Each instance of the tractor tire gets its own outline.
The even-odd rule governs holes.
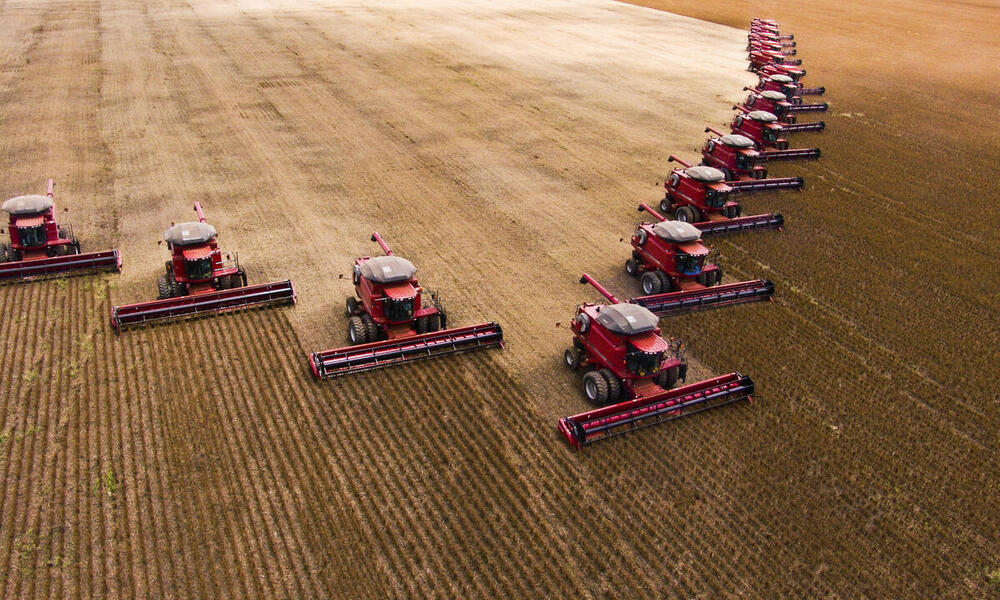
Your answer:
[[[726,218],[733,219],[739,216],[740,210],[740,206],[728,206],[724,208],[724,215]]]
[[[577,369],[580,363],[580,352],[575,348],[568,348],[564,353],[564,360],[567,367],[573,370]]]
[[[438,331],[443,329],[442,323],[443,321],[443,312],[435,315],[431,315],[427,317],[427,327],[426,331],[429,333]]]
[[[673,205],[668,196],[661,200],[659,207],[662,214],[666,215],[670,214],[673,210]]]
[[[365,327],[368,342],[374,342],[379,340],[381,336],[381,332],[379,327],[373,319],[366,313],[361,315],[360,317]]]
[[[220,290],[225,290],[231,288],[231,280],[229,276],[225,276],[223,277],[219,277],[216,282],[216,289],[222,291]]]
[[[618,401],[622,391],[621,383],[615,374],[610,369],[602,368],[598,372],[607,384],[608,390],[608,394],[607,403],[614,403]]]
[[[736,181],[733,172],[729,169],[725,167],[717,167],[724,175],[726,181]]]
[[[161,300],[166,299],[171,297],[171,288],[169,283],[165,277],[159,277],[157,283],[158,299]]]
[[[679,376],[679,370],[677,366],[662,370],[655,376],[655,383],[660,387],[664,389],[670,389],[677,383]]]
[[[634,277],[638,276],[639,270],[639,266],[637,262],[634,258],[629,258],[625,263],[625,270],[628,275]]]
[[[246,287],[248,282],[246,274],[244,270],[241,267],[236,274],[232,275],[232,282],[231,287],[233,288]]]
[[[641,289],[645,295],[653,295],[661,293],[661,281],[657,274],[659,272],[653,271],[648,271],[642,274],[640,281]]]
[[[445,312],[439,306],[438,318],[435,324],[437,327],[434,331],[447,329],[447,317]]]
[[[420,317],[416,319],[414,324],[416,333],[419,335],[428,332],[428,326],[429,318],[425,316],[426,317]]]
[[[359,316],[352,316],[348,322],[348,340],[351,345],[360,345],[368,342],[367,329],[364,322]]]
[[[74,239],[72,245],[70,249],[72,254],[76,255],[81,254],[81,248],[80,244],[78,240]]]
[[[669,276],[665,273],[661,271],[656,271],[655,273],[660,283],[660,287],[661,293],[668,293],[673,291],[673,283]]]
[[[7,262],[8,258],[8,246],[5,244],[0,244],[0,263]]]
[[[174,280],[167,280],[169,281],[171,297],[181,297],[187,295],[187,290],[185,286],[181,283]]]
[[[709,286],[721,284],[723,277],[723,272],[721,267],[718,267],[716,271],[706,278],[710,280],[706,285]]]
[[[597,406],[602,406],[607,403],[608,397],[608,385],[606,380],[596,371],[588,371],[583,378],[583,391],[588,400],[593,404]]]
[[[359,314],[359,303],[356,297],[351,296],[346,298],[345,316],[350,317]]]
[[[695,219],[695,214],[693,208],[688,206],[678,207],[675,214],[676,220],[683,222],[690,223],[696,222]]]

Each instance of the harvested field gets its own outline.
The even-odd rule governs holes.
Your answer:
[[[691,347],[697,377],[737,368],[755,377],[756,403],[722,409],[572,453],[555,434],[555,418],[585,408],[576,378],[560,366],[573,307],[597,294],[575,282],[584,269],[625,297],[638,289],[621,271],[638,201],[656,201],[668,153],[694,158],[704,124],[721,124],[753,78],[744,68],[744,3],[670,4],[720,25],[613,2],[390,2],[378,4],[195,0],[187,3],[83,1],[0,3],[0,192],[6,198],[57,180],[56,196],[88,250],[118,246],[126,259],[123,273],[0,287],[0,595],[6,598],[385,597],[988,597],[987,573],[1000,569],[1000,401],[991,378],[997,360],[996,179],[977,177],[1000,159],[995,129],[970,132],[1000,105],[986,77],[997,56],[997,40],[974,29],[992,10],[968,5],[934,22],[942,3],[924,1],[917,16],[883,15],[899,58],[880,60],[874,85],[868,60],[886,40],[878,31],[823,7],[805,15],[778,1],[773,16],[797,35],[811,84],[826,84],[833,109],[826,134],[800,137],[823,148],[823,161],[779,167],[807,178],[806,194],[750,197],[748,210],[780,210],[788,219],[786,233],[747,235],[718,243],[727,274],[774,279],[779,301],[665,320]],[[422,284],[441,291],[454,325],[498,319],[509,347],[319,383],[307,373],[306,352],[343,344],[351,259],[378,251],[367,239],[374,227],[419,267]],[[191,219],[193,200],[201,201],[226,250],[238,250],[253,282],[292,278],[301,298],[295,309],[262,310],[113,335],[106,321],[111,304],[150,299],[167,251],[155,241],[170,222]],[[960,62],[947,36],[963,36],[977,60]],[[917,91],[949,83],[963,102]]]

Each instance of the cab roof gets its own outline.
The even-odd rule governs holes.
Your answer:
[[[701,239],[701,231],[697,228],[689,223],[673,220],[657,222],[652,228],[653,232],[659,237],[670,242],[679,243],[693,242]]]
[[[381,256],[371,258],[360,263],[359,268],[362,276],[370,281],[381,284],[391,284],[410,280],[417,271],[416,267],[407,259],[397,256]]]
[[[780,74],[775,74],[770,76],[770,80],[780,83],[792,83],[794,80],[790,77],[786,75]]]
[[[628,303],[619,303],[617,304],[605,305],[601,307],[596,318],[597,322],[612,332],[624,336],[631,336],[655,330],[660,320],[654,313],[639,305]]]
[[[47,196],[37,195],[25,195],[12,198],[4,202],[0,209],[14,216],[24,216],[38,214],[49,210],[53,205],[53,200]]]
[[[207,243],[217,235],[216,229],[212,226],[206,223],[196,222],[184,222],[173,225],[163,232],[164,240],[171,244],[179,246],[187,246]]]
[[[768,100],[775,101],[786,101],[787,99],[786,95],[780,92],[773,90],[767,90],[760,92],[761,96]]]
[[[777,121],[777,117],[772,113],[765,111],[760,110],[758,111],[753,111],[747,114],[747,117],[755,121],[766,123],[774,123]]]
[[[736,148],[744,148],[749,149],[754,147],[754,142],[748,137],[738,134],[728,134],[721,137],[720,140],[724,145]]]
[[[717,183],[725,180],[725,176],[723,172],[713,167],[700,165],[686,168],[684,173],[695,180],[708,183]]]

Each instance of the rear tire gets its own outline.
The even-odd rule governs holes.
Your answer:
[[[714,280],[712,277],[705,278],[711,280],[708,284],[709,286],[721,284],[723,277],[723,272],[721,268],[722,267],[718,267],[716,271],[710,275],[714,276]]]
[[[724,215],[726,218],[733,219],[738,217],[741,211],[739,206],[727,206],[724,210]]]
[[[567,367],[575,371],[578,367],[580,359],[580,355],[579,351],[575,348],[570,348],[565,351],[564,356],[564,361]]]
[[[420,317],[416,319],[414,324],[416,333],[421,334],[428,332],[428,317]]]
[[[356,315],[359,311],[359,302],[355,297],[351,296],[346,298],[345,316],[350,317]]]
[[[157,283],[158,300],[166,299],[171,297],[171,288],[169,283],[165,277],[159,277]]]
[[[659,207],[662,214],[666,215],[670,213],[673,209],[673,205],[669,198],[670,197],[665,197],[660,203]]]
[[[659,281],[661,293],[667,293],[672,292],[674,288],[673,283],[669,276],[665,273],[661,271],[656,271],[655,274]]]
[[[174,280],[169,280],[170,290],[171,297],[181,297],[186,295],[187,290],[185,286],[181,283]]]
[[[661,282],[655,271],[647,271],[641,276],[640,283],[643,293],[646,295],[653,295],[661,293]]]
[[[348,339],[351,345],[360,345],[368,342],[367,329],[361,318],[357,316],[352,316],[348,322]]]
[[[696,222],[695,219],[695,215],[692,207],[687,206],[683,206],[678,208],[675,214],[676,220],[683,222],[690,223]]]
[[[583,391],[588,400],[594,405],[601,406],[607,403],[608,395],[608,385],[605,379],[596,371],[588,371],[583,378]]]
[[[0,244],[0,263],[7,262],[8,260],[8,246],[5,244]]]
[[[634,258],[631,258],[626,260],[625,266],[625,270],[628,275],[634,277],[638,275],[639,271],[639,266],[637,262]]]
[[[607,383],[608,391],[607,403],[612,403],[617,402],[622,392],[622,387],[620,382],[616,375],[611,370],[606,368],[602,368],[598,372]]]

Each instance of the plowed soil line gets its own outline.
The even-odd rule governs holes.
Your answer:
[[[1000,569],[1000,405],[992,377],[998,357],[996,213],[997,180],[955,175],[988,172],[999,162],[995,130],[969,133],[969,121],[1000,108],[984,74],[995,63],[997,39],[980,33],[992,9],[968,5],[939,16],[943,3],[924,1],[905,18],[857,6],[892,33],[893,59],[875,26],[824,7],[799,16],[793,3],[774,16],[796,32],[813,83],[829,86],[828,133],[800,140],[823,147],[823,161],[777,168],[807,178],[806,194],[747,198],[750,211],[781,210],[788,230],[717,242],[730,277],[774,279],[778,301],[671,319],[663,327],[688,342],[696,378],[736,368],[754,376],[759,390],[754,404],[741,404],[571,453],[553,431],[556,417],[584,409],[576,376],[560,366],[573,307],[598,295],[576,283],[584,269],[626,298],[638,288],[622,271],[638,202],[656,202],[669,153],[695,159],[705,124],[723,124],[753,78],[744,68],[745,13],[673,2],[717,24],[616,2],[339,2],[66,0],[0,2],[0,197],[33,192],[56,177],[58,206],[88,250],[118,246],[126,257],[123,273],[0,287],[0,597],[144,598],[627,597],[726,598],[985,597],[990,591],[987,573]],[[319,383],[307,372],[306,352],[343,344],[351,259],[375,253],[373,228],[420,267],[421,284],[440,291],[455,325],[498,319],[509,347]],[[201,201],[226,251],[238,251],[253,283],[291,277],[300,295],[298,307],[227,315],[114,335],[106,324],[110,305],[150,299],[167,251],[157,241],[170,222],[191,219],[193,201]],[[945,43],[951,35],[974,45],[977,63]],[[929,84],[955,90],[950,102],[923,93]],[[923,79],[913,86],[899,73],[918,64]],[[943,169],[926,171],[931,153]]]

